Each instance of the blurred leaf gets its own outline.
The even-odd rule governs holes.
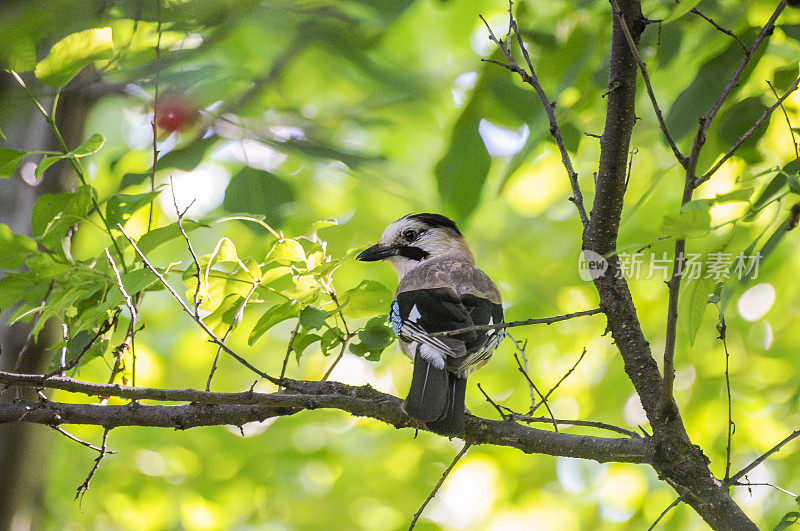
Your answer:
[[[62,88],[86,66],[98,60],[111,58],[113,51],[112,30],[108,27],[85,30],[68,36],[54,45],[46,58],[37,64],[35,68],[36,77],[55,88]]]
[[[182,236],[177,221],[165,226],[150,231],[146,233],[138,240],[137,245],[144,254],[148,254],[153,250],[163,244]],[[210,228],[209,224],[192,220],[182,220],[182,225],[184,230],[187,234],[198,228]]]
[[[307,334],[298,334],[298,335],[292,344],[292,348],[296,354],[297,360],[299,360],[303,352],[306,348],[312,344],[321,340],[323,337],[317,334],[309,333]]]
[[[92,190],[90,185],[78,187],[74,193],[47,194],[40,197],[34,205],[31,216],[31,227],[34,238],[52,251],[57,250],[60,242],[69,227],[87,219],[87,215],[90,207]]]
[[[796,24],[792,25],[787,25],[786,24],[777,26],[786,34],[786,36],[800,42],[800,25]]]
[[[0,149],[0,178],[9,178],[13,176],[20,162],[28,153],[12,149]]]
[[[45,171],[58,161],[62,160],[66,157],[62,155],[58,155],[54,156],[47,156],[42,159],[39,163],[34,173],[37,182],[41,179]]]
[[[0,223],[0,269],[14,270],[20,267],[28,256],[37,252],[38,248],[35,241],[28,237],[23,235],[14,234],[7,225]]]
[[[744,221],[752,221],[759,211],[775,200],[787,184],[787,178],[785,174],[778,172],[761,191],[752,203],[749,211],[743,218]]]
[[[281,322],[298,316],[302,306],[296,301],[289,301],[272,307],[265,311],[254,326],[248,338],[248,345],[251,346],[266,332],[275,325]]]
[[[228,327],[237,325],[236,318],[244,299],[242,295],[235,293],[230,293],[225,296],[222,301],[211,314],[202,319],[216,334],[221,335],[225,333]]]
[[[715,128],[721,145],[726,146],[731,146],[753,125],[768,108],[758,96],[746,98],[732,105],[722,112],[719,118],[719,122]],[[765,120],[740,147],[737,152],[737,156],[744,157],[747,149],[752,149],[764,135],[769,124],[769,120]]]
[[[290,184],[269,172],[246,167],[232,177],[225,192],[223,207],[230,212],[244,212],[255,215],[264,216],[266,222],[271,225],[278,226],[283,222],[288,205],[295,200],[295,192]]]
[[[184,171],[189,171],[193,170],[203,162],[209,149],[216,143],[217,138],[213,136],[209,138],[191,142],[184,146],[174,149],[162,157],[157,162],[157,169],[162,170],[172,168]],[[124,188],[139,184],[150,177],[150,172],[145,173],[127,174],[123,177],[121,187]]]
[[[710,200],[712,204],[718,204],[732,202],[748,202],[753,192],[753,187],[745,187],[733,190],[733,191],[722,194],[717,194],[714,198]]]
[[[104,136],[98,133],[92,135],[89,139],[76,149],[70,152],[73,155],[78,158],[84,157],[94,153],[101,149],[106,140]]]
[[[300,243],[296,240],[286,238],[275,243],[266,258],[266,262],[275,262],[282,265],[290,265],[297,262],[304,262],[306,259],[305,251]]]
[[[319,330],[325,325],[325,321],[331,316],[340,312],[341,311],[341,307],[329,311],[321,310],[309,305],[302,309],[299,315],[300,324],[305,328],[309,328]]]
[[[726,86],[742,58],[742,50],[738,43],[731,41],[727,48],[703,64],[689,86],[680,93],[668,111],[666,118],[667,125],[675,138],[681,138],[696,128],[699,119],[708,112],[720,93]],[[764,52],[766,46],[762,46],[757,50],[740,80],[739,86],[743,85],[752,71],[753,65],[757,64]],[[749,35],[742,35],[743,40],[748,40]],[[741,124],[747,123],[742,120]]]
[[[380,283],[373,280],[363,280],[358,286],[349,290],[342,295],[342,299],[348,302],[343,311],[346,316],[356,318],[372,316],[380,312],[385,312],[392,300],[393,296],[391,291]]]
[[[681,0],[673,9],[669,16],[664,19],[664,23],[668,23],[673,21],[679,18],[688,13],[699,4],[700,0]]]
[[[679,316],[680,328],[689,341],[690,345],[694,344],[699,329],[702,323],[703,315],[717,284],[719,281],[711,277],[707,278],[694,278],[684,282],[679,297]]]
[[[800,69],[800,67],[796,64],[778,68],[773,72],[773,84],[778,92],[787,90],[798,76]]]
[[[711,228],[711,218],[709,210],[709,202],[704,200],[696,200],[688,203],[682,207],[681,211],[677,216],[665,215],[663,218],[661,228],[661,235],[665,237],[675,237],[679,238],[691,234],[706,232]]]
[[[792,511],[794,512],[789,512],[784,515],[779,523],[774,527],[773,531],[782,531],[786,529],[795,525],[800,519],[800,512]]]
[[[435,171],[439,194],[445,209],[455,217],[457,221],[462,222],[472,213],[477,206],[491,165],[491,160],[478,130],[479,123],[482,117],[474,105],[470,103],[455,123],[447,152],[436,166]]]
[[[133,195],[123,194],[116,194],[112,196],[107,200],[105,213],[107,221],[113,228],[118,224],[123,224],[138,210],[148,204],[160,194],[160,190]]]

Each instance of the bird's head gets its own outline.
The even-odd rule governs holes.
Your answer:
[[[448,218],[439,214],[422,213],[404,216],[387,227],[378,243],[361,252],[357,257],[358,260],[367,261],[387,260],[393,265],[401,279],[409,271],[428,260],[447,256],[471,262],[475,261],[461,233],[454,222]]]

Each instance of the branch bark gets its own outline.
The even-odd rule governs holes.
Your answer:
[[[242,425],[248,422],[264,420],[271,417],[292,415],[305,410],[336,409],[358,416],[376,419],[398,428],[427,429],[402,412],[401,399],[378,391],[367,385],[356,387],[336,382],[287,380],[282,383],[289,389],[268,394],[249,391],[237,393],[217,393],[190,389],[178,390],[128,387],[115,384],[100,384],[85,382],[66,377],[50,377],[0,372],[0,383],[63,390],[92,396],[99,395],[135,400],[148,400],[190,402],[182,405],[152,405],[135,402],[125,405],[76,404],[45,401],[37,402],[24,401],[0,402],[0,424],[20,421],[56,426],[63,424],[87,424],[101,426],[108,429],[123,426],[144,426],[183,429],[201,426],[224,425]],[[462,439],[470,444],[492,444],[516,448],[524,452],[588,459],[605,462],[648,463],[653,455],[651,440],[644,438],[612,438],[558,433],[527,427],[514,422],[490,420],[468,415]]]
[[[606,125],[600,141],[601,153],[596,182],[596,191],[590,222],[583,234],[583,248],[609,257],[609,267],[604,275],[594,280],[608,323],[608,327],[623,357],[625,369],[637,392],[653,429],[656,442],[656,454],[653,465],[656,470],[709,525],[716,529],[757,529],[753,523],[732,500],[726,487],[711,474],[706,456],[689,439],[677,408],[673,401],[665,416],[660,405],[662,380],[648,342],[643,334],[627,283],[619,271],[618,259],[615,252],[625,192],[626,165],[632,131],[635,121],[635,105],[637,65],[619,16],[613,16],[612,38],[610,54]],[[620,13],[626,22],[630,37],[636,48],[645,27],[640,0],[617,1]]]

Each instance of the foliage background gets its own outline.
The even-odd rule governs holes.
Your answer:
[[[100,195],[144,192],[151,153],[149,115],[156,67],[160,86],[185,96],[203,111],[199,128],[165,138],[160,151],[177,142],[155,176],[159,185],[174,177],[179,198],[203,196],[189,216],[244,212],[262,216],[288,235],[304,234],[315,220],[335,218],[340,224],[318,231],[335,257],[376,240],[387,223],[409,212],[438,211],[459,220],[482,268],[501,285],[508,319],[549,316],[594,307],[594,288],[577,276],[580,228],[559,156],[536,96],[499,67],[479,62],[493,53],[478,13],[504,34],[507,5],[501,1],[214,2],[164,2],[162,56],[155,62],[156,3],[31,2],[1,6],[0,59],[9,68],[26,72],[62,37],[89,28],[112,26],[118,58],[100,66],[105,86],[86,118],[84,137],[67,139],[72,148],[98,131],[108,139],[104,147],[84,162]],[[297,529],[326,528],[403,529],[462,443],[425,433],[391,430],[379,422],[316,410],[251,428],[243,439],[238,429],[208,428],[181,431],[128,428],[114,429],[109,444],[120,453],[106,458],[81,506],[72,498],[94,455],[46,428],[47,488],[35,528],[217,529],[222,528]],[[675,496],[647,467],[523,455],[516,450],[476,447],[462,460],[422,519],[421,529],[522,529],[641,528],[653,521]],[[745,464],[799,426],[798,335],[797,232],[789,232],[749,283],[733,282],[727,317],[734,404],[733,466]],[[598,140],[583,134],[603,131],[610,13],[606,1],[521,2],[517,11],[545,89],[553,99],[588,202],[599,149]],[[586,346],[587,356],[550,403],[556,417],[601,420],[634,428],[643,421],[615,348],[598,316],[547,327],[516,329],[517,339],[527,339],[532,376],[543,388],[553,385]],[[642,51],[674,135],[686,141],[739,46],[690,13],[645,33]],[[699,327],[695,343],[689,342],[691,323],[682,321],[678,344],[676,394],[691,438],[705,449],[715,473],[724,474],[726,436],[725,357],[715,329],[716,311],[682,308]],[[622,248],[634,249],[657,240],[664,215],[677,215],[683,181],[641,90],[628,195],[620,239]],[[137,384],[152,387],[201,387],[215,350],[163,292],[148,294],[145,329],[137,336]],[[800,48],[800,11],[787,12],[761,58],[711,131],[709,143],[724,151],[772,99],[764,82],[796,78]],[[701,199],[752,185],[756,196],[775,174],[761,171],[790,162],[795,151],[782,116],[777,113],[756,139],[697,192]],[[468,387],[467,405],[477,416],[497,415],[474,386],[478,381],[495,399],[522,410],[530,397],[506,342]],[[403,395],[410,380],[410,366],[393,345],[377,363],[348,355],[331,378]],[[792,201],[775,201],[756,219],[699,235],[689,242],[690,250],[743,249],[781,224]],[[251,348],[246,334],[261,312],[251,309],[231,345],[256,365],[277,374],[292,326],[279,324]],[[209,253],[222,235],[234,240],[241,256],[264,256],[274,241],[268,232],[230,221],[191,234],[199,254]],[[630,282],[644,330],[656,353],[663,349],[666,288],[659,278]],[[770,15],[774,2],[702,1],[698,7],[744,37]],[[760,525],[774,524],[795,505],[792,497],[763,486],[738,491],[736,498]],[[796,444],[748,476],[800,492]],[[346,262],[334,278],[341,291],[368,277],[393,288],[396,280],[389,266]],[[7,134],[31,109],[26,94],[4,79],[0,126]],[[244,369],[223,358],[214,389],[245,390],[253,380]],[[292,377],[319,378],[331,360],[312,347],[288,371]],[[102,233],[86,229],[72,243],[75,257],[94,257],[106,244]],[[703,525],[691,510],[682,506],[669,516],[665,526],[679,530]],[[151,257],[160,264],[191,259],[179,240]],[[747,203],[712,207],[712,224],[720,224],[746,212]],[[78,377],[99,381],[108,376],[108,361],[99,357],[81,368]],[[760,282],[775,287],[775,302],[739,297]],[[643,10],[649,18],[667,18],[673,7],[649,0]],[[156,220],[165,224],[175,217],[168,194],[163,194]],[[770,310],[752,322],[741,317],[750,304],[763,304]],[[800,95],[786,101],[793,124],[800,124]],[[134,233],[147,227],[143,209],[125,225]],[[74,426],[76,435],[98,441],[99,429]],[[94,84],[79,78],[65,92],[86,90]],[[664,240],[647,251],[659,256],[673,245]],[[31,83],[37,97],[48,98],[47,85]],[[240,172],[248,164],[262,170],[249,180]],[[209,141],[197,139],[206,126],[214,129]]]

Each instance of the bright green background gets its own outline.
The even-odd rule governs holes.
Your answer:
[[[339,225],[318,231],[335,258],[377,239],[386,224],[409,212],[438,211],[457,219],[481,266],[501,287],[508,320],[550,316],[597,306],[595,288],[577,276],[581,226],[569,198],[568,182],[536,95],[502,68],[479,61],[494,52],[478,17],[480,13],[504,36],[507,6],[501,1],[211,2],[165,2],[159,84],[210,110],[200,121],[228,138],[256,138],[286,159],[249,181],[233,179],[217,215],[250,210],[291,236],[303,234],[316,219],[337,218]],[[49,489],[37,526],[45,528],[200,529],[404,529],[462,443],[400,429],[337,412],[313,411],[282,418],[250,437],[221,427],[188,430],[122,428],[111,431],[110,447],[120,452],[105,459],[81,505],[72,499],[95,454],[53,433],[49,453]],[[422,518],[419,529],[639,529],[648,526],[676,496],[647,466],[596,463],[524,454],[512,449],[476,447],[462,460]],[[798,267],[798,232],[788,232],[749,283],[731,282],[727,318],[734,405],[733,471],[739,469],[800,425]],[[607,1],[520,2],[518,17],[546,92],[552,98],[587,201],[590,207],[600,143],[593,137],[603,131],[610,15]],[[550,388],[586,348],[586,357],[550,402],[556,416],[604,421],[637,429],[634,393],[601,316],[512,331],[517,340],[527,339],[531,375],[541,388]],[[108,83],[138,83],[152,96],[155,3],[145,2],[133,40],[134,3],[111,4],[104,12],[89,2],[29,2],[0,19],[0,61],[21,72],[31,70],[54,42],[82,29],[111,26],[114,37],[113,61],[99,64]],[[644,33],[642,48],[658,97],[682,149],[689,150],[692,130],[742,55],[737,43],[690,13]],[[676,359],[676,397],[692,440],[703,448],[717,477],[724,475],[726,430],[724,354],[715,329],[716,309],[703,310],[708,284],[687,283],[699,296],[683,296]],[[635,148],[620,237],[620,249],[635,250],[663,235],[662,218],[678,213],[683,175],[663,141],[646,94],[640,89],[633,143]],[[165,293],[149,293],[141,317],[148,326],[138,335],[138,386],[202,388],[215,350]],[[148,184],[129,175],[148,172],[147,97],[135,92],[102,98],[90,112],[85,134],[102,133],[108,142],[84,162],[102,200],[123,188],[128,194],[145,192]],[[763,55],[712,126],[701,168],[707,168],[774,99],[764,80],[774,80],[779,89],[796,76],[800,51],[800,10],[784,14]],[[696,194],[703,199],[752,185],[754,201],[776,172],[794,158],[794,148],[783,116],[779,114]],[[782,186],[783,196],[750,220],[690,235],[689,252],[759,250],[785,219],[798,197]],[[497,418],[474,385],[479,382],[497,402],[526,411],[530,397],[505,341],[489,365],[471,379],[466,402],[473,414]],[[412,367],[393,345],[377,363],[348,356],[332,378],[404,395]],[[226,139],[198,143],[196,130],[181,134],[171,163],[159,164],[158,184],[175,175],[197,188],[209,186],[196,175],[180,175],[193,151],[224,175],[236,175],[244,166],[215,152]],[[292,322],[279,324],[251,348],[246,336],[264,308],[252,307],[230,342],[237,351],[273,375],[279,372]],[[643,328],[658,359],[663,351],[667,287],[654,277],[629,281]],[[699,8],[749,41],[771,13],[775,2],[703,1]],[[240,256],[264,257],[275,239],[236,221],[191,233],[199,254],[209,253],[222,235],[235,241]],[[761,527],[770,527],[796,505],[791,496],[763,487],[736,490],[736,498]],[[477,130],[482,119],[516,132],[527,123],[531,137],[518,155],[490,157]],[[796,443],[751,474],[749,478],[800,492]],[[393,288],[397,280],[389,265],[348,262],[334,276],[340,292],[368,278]],[[772,285],[778,296],[766,315],[752,322],[741,319],[736,306],[743,291],[760,282]],[[253,376],[224,356],[213,389],[247,390]],[[329,362],[315,345],[288,368],[290,377],[320,378]],[[82,260],[97,255],[108,243],[100,231],[87,226],[77,234],[72,253]],[[18,90],[0,98],[0,128],[6,129],[31,102]],[[709,210],[713,227],[742,216],[749,205],[738,202],[715,205]],[[670,529],[701,527],[701,521],[683,505],[665,520]],[[191,259],[178,241],[152,254],[159,265]],[[108,361],[95,357],[76,376],[97,382],[108,378]],[[672,8],[648,0],[643,11],[649,18],[667,18]],[[279,137],[286,126],[302,129],[305,142],[286,143]],[[794,125],[800,125],[800,97],[792,96],[785,105]],[[223,111],[246,124],[244,131],[213,118]],[[73,426],[74,434],[98,442],[99,429]],[[661,257],[673,244],[663,240],[644,253]],[[52,90],[34,79],[30,89],[42,99]],[[127,226],[143,232],[144,209]],[[598,433],[589,429],[565,428],[570,433]],[[157,208],[159,223],[172,220]],[[134,123],[143,137],[132,141]]]

